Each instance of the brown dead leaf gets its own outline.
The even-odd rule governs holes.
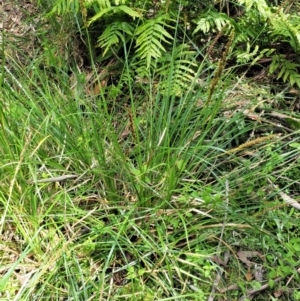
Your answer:
[[[245,278],[246,276],[246,281],[251,281],[254,277],[251,271],[249,271],[247,272]]]
[[[276,298],[282,297],[281,296],[283,292],[283,290],[278,289],[280,290],[275,291],[273,295],[274,295],[275,299]]]
[[[213,255],[212,257],[211,255],[211,260],[215,263],[217,263],[219,265],[226,266],[226,264],[219,256],[215,255]]]
[[[131,132],[131,131],[127,129],[126,129],[119,135],[119,139],[121,140],[125,138],[132,133]]]
[[[37,270],[38,269],[35,269],[27,273],[22,275],[23,274],[19,275],[21,274],[16,274],[16,276],[18,280],[23,287],[25,287],[29,281],[31,277]]]
[[[87,90],[88,95],[95,96],[96,96],[100,95],[102,90],[107,86],[107,79],[102,79],[102,80],[93,85],[91,86],[93,87],[88,87]]]
[[[260,253],[256,251],[240,251],[236,253],[238,254],[237,255],[239,259],[239,260],[246,264],[247,267],[251,268],[253,265],[253,264],[249,259],[250,257],[250,259],[254,257],[260,257],[258,258],[263,259],[263,255]]]

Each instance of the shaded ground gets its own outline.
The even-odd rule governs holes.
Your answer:
[[[36,27],[39,21],[39,17],[36,13],[36,6],[29,1],[13,1],[10,0],[6,1],[0,1],[0,27],[1,31],[0,42],[2,43],[4,39],[5,44],[10,43],[11,47],[5,47],[5,55],[6,59],[12,58],[17,61],[22,62],[30,54],[34,53],[34,47]]]

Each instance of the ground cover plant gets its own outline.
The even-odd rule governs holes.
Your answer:
[[[176,1],[163,3],[115,1],[61,1],[38,2],[32,8],[39,9],[34,40],[36,47],[21,47],[18,38],[2,35],[0,110],[0,157],[1,259],[0,300],[294,300],[299,300],[299,172],[299,130],[297,62],[291,61],[291,69],[285,62],[289,57],[282,58],[279,35],[283,36],[292,53],[298,53],[296,15],[286,23],[284,32],[274,25],[276,15],[283,22],[288,12],[284,3],[276,7],[261,1],[246,1],[194,4]],[[256,39],[261,51],[257,51],[251,39],[264,20],[272,32],[274,47],[272,51],[267,50],[263,32]],[[246,29],[249,23],[258,21],[244,37],[236,26],[238,12],[243,11],[239,25]],[[270,66],[262,65],[263,55],[268,55]],[[296,5],[287,7],[294,14]],[[243,50],[245,40],[250,46]]]

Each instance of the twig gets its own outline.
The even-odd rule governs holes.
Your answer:
[[[245,295],[238,299],[240,300],[237,301],[244,301],[246,299],[252,299],[253,296],[258,293],[268,288],[269,288],[269,283],[265,283],[267,284],[262,285],[260,288],[248,290]],[[283,278],[284,277],[279,277],[274,280],[274,283],[277,282],[281,281]]]
[[[69,179],[73,179],[78,178],[78,175],[74,175],[70,174],[72,175],[66,175],[55,177],[43,179],[38,180],[34,181],[31,181],[31,183],[50,183],[63,181]]]
[[[277,190],[280,196],[284,202],[293,207],[297,209],[298,210],[300,210],[300,204],[295,200],[283,192],[279,190],[281,189],[276,185],[274,184],[273,183],[268,177],[268,180],[272,187],[276,190]]]

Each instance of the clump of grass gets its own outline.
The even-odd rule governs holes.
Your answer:
[[[82,92],[75,94],[71,88],[69,74],[54,68],[50,74],[33,64],[24,68],[12,66],[2,68],[1,123],[0,195],[2,215],[1,220],[1,297],[10,300],[95,300],[206,300],[210,295],[216,275],[219,270],[215,255],[220,259],[228,249],[232,254],[230,263],[223,268],[230,269],[228,283],[223,283],[224,287],[237,282],[245,293],[254,282],[245,283],[246,270],[236,256],[237,249],[256,250],[267,254],[265,265],[268,269],[268,282],[280,275],[284,277],[294,273],[298,262],[293,231],[299,224],[292,216],[296,213],[288,208],[277,210],[281,205],[278,193],[270,190],[267,177],[283,179],[291,169],[284,166],[285,162],[297,162],[297,151],[286,151],[289,146],[284,137],[274,136],[270,139],[251,140],[258,143],[244,141],[256,124],[246,122],[244,112],[237,112],[229,117],[222,111],[222,104],[226,96],[225,91],[230,88],[222,71],[217,77],[207,76],[203,86],[214,87],[207,91],[194,83],[182,94],[176,96],[166,93],[172,89],[157,90],[151,80],[141,88],[130,77],[129,64],[122,73],[120,85],[128,86],[128,95],[122,99],[108,87],[95,97]],[[289,268],[285,269],[283,255],[288,250]],[[165,88],[172,83],[169,77],[161,77]],[[276,254],[271,252],[278,242],[282,245],[276,248]],[[83,87],[77,86],[78,91],[86,91]],[[198,74],[206,67],[201,65]]]

